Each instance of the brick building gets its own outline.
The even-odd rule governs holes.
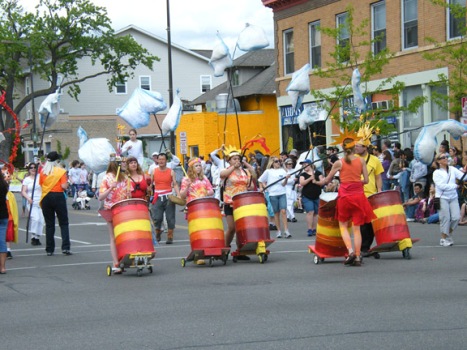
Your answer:
[[[465,26],[465,21],[456,19],[448,8],[437,5],[428,0],[400,0],[386,1],[364,0],[262,0],[264,6],[272,8],[274,13],[276,58],[277,62],[277,90],[279,114],[282,121],[282,140],[289,135],[294,135],[295,148],[306,149],[308,145],[301,141],[301,134],[295,120],[291,125],[286,122],[290,116],[291,102],[286,90],[293,73],[307,63],[325,69],[333,59],[329,56],[336,46],[336,40],[323,34],[319,28],[341,28],[345,23],[349,4],[354,8],[353,17],[354,23],[361,23],[367,19],[366,31],[368,36],[359,39],[371,40],[376,37],[382,37],[381,41],[370,46],[374,53],[386,47],[393,55],[381,74],[368,83],[376,85],[383,79],[390,76],[397,76],[397,80],[405,83],[405,88],[396,101],[388,101],[384,95],[371,95],[372,106],[380,107],[389,106],[393,103],[406,106],[409,102],[418,96],[424,96],[428,101],[415,113],[405,112],[399,115],[395,115],[393,119],[398,132],[407,131],[396,136],[405,148],[413,145],[421,127],[427,123],[452,117],[447,110],[438,106],[432,99],[433,89],[445,96],[448,92],[447,86],[433,87],[428,84],[433,81],[439,81],[439,74],[445,74],[448,78],[454,67],[444,66],[436,62],[426,60],[421,56],[427,52],[433,52],[437,48],[426,39],[430,37],[439,43],[454,43],[461,36],[458,26]],[[312,127],[322,129],[326,136],[326,143],[330,143],[337,130],[330,119]],[[311,88],[324,90],[331,88],[326,80],[318,78],[312,69],[309,75]],[[305,105],[317,102],[311,94],[307,94],[303,101]],[[465,6],[465,0],[446,0],[450,2]],[[349,36],[344,30],[342,40],[348,40]],[[361,58],[365,57],[366,52],[361,51]]]

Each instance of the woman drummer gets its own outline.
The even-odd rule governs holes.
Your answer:
[[[194,199],[206,197],[213,196],[214,192],[211,183],[208,179],[204,174],[200,158],[193,158],[189,160],[188,165],[187,175],[182,180],[181,186],[180,195],[182,199],[186,199],[187,203],[188,203]]]
[[[138,198],[146,200],[150,195],[148,185],[148,178],[150,182],[150,178],[145,176],[139,163],[136,157],[128,157],[126,160],[126,165],[128,177],[130,181],[131,191],[131,198]]]
[[[348,251],[348,256],[344,262],[344,265],[361,266],[361,237],[360,226],[376,218],[369,202],[364,193],[363,185],[368,183],[368,174],[366,164],[363,158],[355,156],[355,147],[356,141],[350,137],[343,140],[343,148],[345,155],[343,159],[336,161],[333,165],[331,170],[325,179],[321,181],[314,180],[311,182],[321,186],[331,182],[338,170],[341,183],[338,192],[338,196],[336,208],[336,217],[339,222],[339,226],[342,238]],[[354,237],[354,248],[352,248],[352,243],[348,227],[351,221]]]
[[[105,175],[100,187],[99,194],[99,200],[104,202],[104,210],[110,210],[114,204],[123,200],[131,198],[131,188],[130,181],[124,173],[123,171],[120,171],[120,166],[116,160],[115,154],[111,154],[111,160],[109,164]],[[118,265],[119,264],[112,221],[107,221],[108,230],[110,239],[110,249],[114,266],[112,270],[113,274],[118,274],[122,272]],[[106,218],[106,215],[102,216]]]
[[[227,223],[227,230],[225,234],[225,242],[227,247],[230,247],[232,241],[235,234],[235,227],[233,215],[232,198],[237,194],[254,189],[254,182],[255,172],[253,167],[246,161],[241,162],[241,154],[237,151],[233,151],[226,156],[229,166],[220,172],[220,177],[221,181],[224,185],[224,192],[223,194],[225,218]],[[239,255],[236,259],[243,260],[249,260],[248,256]],[[239,246],[238,238],[237,240],[237,246]]]

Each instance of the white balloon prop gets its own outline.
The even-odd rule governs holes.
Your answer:
[[[462,135],[467,132],[467,126],[455,120],[444,120],[446,121],[433,122],[423,127],[415,142],[414,151],[414,157],[426,165],[430,165],[434,158],[434,153],[436,152],[438,143],[436,137],[436,135],[442,132],[448,132],[454,139],[458,139]]]

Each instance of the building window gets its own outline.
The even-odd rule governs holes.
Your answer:
[[[209,75],[201,75],[200,79],[201,83],[201,92],[203,92],[203,93],[211,90],[212,86],[212,77]]]
[[[190,156],[191,157],[199,157],[199,149],[198,145],[194,145],[196,146],[189,146]]]
[[[127,83],[125,82],[119,82],[115,84],[115,88],[116,94],[127,94]]]
[[[346,62],[350,60],[350,37],[348,25],[348,13],[344,13],[336,16],[336,26],[339,31],[337,41],[338,47],[337,58],[340,63]]]
[[[30,78],[29,76],[25,78],[25,94],[28,95],[31,93],[31,89]]]
[[[237,68],[232,74],[231,80],[232,86],[238,86],[240,85],[240,81],[239,72]]]
[[[321,38],[320,25],[320,21],[315,21],[317,22],[310,23],[309,27],[310,43],[310,63],[312,68],[321,68]]]
[[[403,49],[413,48],[418,46],[418,0],[402,0],[402,45]]]
[[[149,76],[140,76],[140,88],[146,90],[151,90],[151,77]]]
[[[438,121],[445,120],[449,119],[449,114],[447,102],[448,100],[447,88],[444,84],[443,86],[435,86],[431,87],[431,96],[432,94],[431,103],[431,108],[432,122]],[[435,95],[439,95],[436,98]],[[440,97],[443,96],[443,98]]]
[[[386,10],[385,1],[381,1],[371,6],[372,10],[372,37],[374,41],[373,44],[373,53],[377,54],[386,48]]]
[[[420,106],[417,111],[413,113],[409,111],[404,111],[403,116],[403,120],[404,130],[420,129],[423,125],[423,106]],[[423,96],[422,86],[418,85],[416,86],[410,86],[405,88],[402,94],[403,101],[402,102],[403,107],[407,108],[412,101],[417,97]],[[419,133],[419,130],[413,130],[408,134],[406,142],[411,144],[411,145],[415,144],[415,141]]]
[[[448,39],[452,39],[460,37],[464,35],[465,31],[466,21],[465,16],[465,12],[463,12],[463,17],[461,14],[460,8],[465,8],[466,4],[466,0],[448,0],[449,5],[455,7],[453,8],[448,7],[447,12],[447,27]]]
[[[284,71],[286,75],[294,72],[294,49],[293,34],[293,30],[289,29],[291,30],[284,31],[283,35],[284,62]]]

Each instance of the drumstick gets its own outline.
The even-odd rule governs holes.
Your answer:
[[[116,181],[118,181],[118,179],[120,171],[120,166],[119,164],[117,171],[116,177]]]

